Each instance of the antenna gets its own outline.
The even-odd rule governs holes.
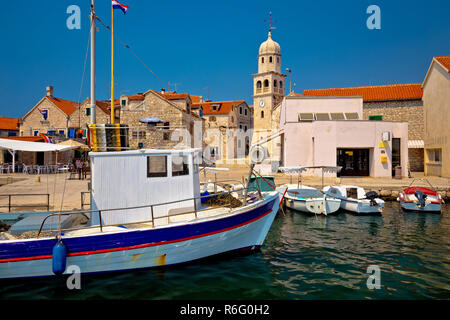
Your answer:
[[[207,100],[211,99],[210,98],[210,87],[208,86],[206,87],[202,88],[204,89],[207,89],[208,91],[208,93]]]
[[[272,12],[269,12],[269,19],[266,19],[265,22],[268,22],[269,26],[269,32],[274,29],[276,29],[276,27],[273,27],[272,24],[274,22],[276,22],[276,20],[273,20],[272,17]]]
[[[171,84],[169,80],[168,85],[168,91],[170,91],[170,86],[173,85],[175,89],[174,91],[177,91],[177,85],[181,84],[179,83],[173,83]]]

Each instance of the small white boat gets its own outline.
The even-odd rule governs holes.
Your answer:
[[[398,199],[402,208],[407,211],[426,212],[432,212],[439,213],[441,210],[441,206],[444,201],[440,195],[435,191],[428,188],[422,187],[409,187],[400,192]]]
[[[326,215],[337,212],[340,207],[341,200],[327,196],[318,189],[306,186],[299,186],[294,184],[281,185],[277,190],[281,193],[283,193],[287,186],[287,191],[284,200],[286,207],[294,210],[312,214],[322,214]]]
[[[333,197],[328,196],[318,189],[307,186],[301,185],[301,173],[309,169],[320,169],[322,173],[322,189],[323,185],[324,172],[332,172],[339,171],[342,167],[326,166],[294,166],[292,167],[280,167],[279,170],[289,175],[298,174],[298,180],[297,184],[289,184],[283,185],[276,189],[282,194],[287,190],[284,199],[285,206],[294,210],[317,215],[318,214],[328,215],[337,212],[340,207],[341,200]]]
[[[327,186],[322,189],[323,192],[328,195],[337,198],[341,200],[340,207],[345,210],[359,214],[381,214],[384,208],[385,201],[379,198],[378,199],[378,195],[375,191],[370,191],[366,193],[362,187],[347,185],[343,185],[341,186]]]

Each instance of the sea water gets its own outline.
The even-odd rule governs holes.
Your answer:
[[[0,287],[0,299],[186,299],[190,300],[203,299],[284,299],[288,300],[299,299],[450,299],[450,204],[444,205],[442,214],[403,212],[397,202],[387,202],[382,216],[359,216],[343,212],[330,216],[311,216],[287,210],[279,212],[260,251],[247,255],[236,255],[216,258],[159,270],[150,269],[101,275],[81,275],[81,289],[68,290],[64,279],[53,279],[6,281]],[[379,289],[374,288],[373,283],[378,284]],[[371,272],[376,268],[378,273]]]

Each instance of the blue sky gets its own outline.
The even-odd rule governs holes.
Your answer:
[[[422,82],[433,56],[450,55],[450,4],[449,0],[407,1],[394,0],[290,1],[243,0],[211,1],[169,1],[121,0],[131,7],[125,16],[120,10],[115,11],[115,32],[158,76],[162,83],[116,40],[115,95],[143,92],[149,89],[168,88],[167,83],[177,83],[177,91],[203,95],[215,100],[244,99],[252,105],[252,74],[257,72],[257,56],[260,43],[267,39],[267,14],[272,10],[275,28],[271,37],[281,45],[283,70],[287,67],[291,69],[296,91],[301,93],[304,89]],[[89,0],[48,0],[36,1],[17,0],[3,2],[0,17],[2,36],[0,91],[1,97],[0,116],[21,117],[43,97],[46,85],[53,85],[55,97],[78,101],[89,34]],[[108,99],[110,79],[110,33],[98,24],[97,43],[97,99]],[[67,7],[74,4],[81,8],[81,30],[70,30],[66,27]],[[370,30],[366,27],[367,7],[374,4],[381,8],[381,30]],[[96,13],[106,24],[110,25],[110,0],[96,0]],[[88,60],[81,97],[83,101],[89,94],[89,64]]]

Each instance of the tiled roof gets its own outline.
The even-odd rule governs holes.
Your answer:
[[[75,102],[62,99],[54,97],[51,97],[47,96],[46,98],[50,100],[53,103],[62,111],[67,115],[69,116],[78,108],[79,104]]]
[[[167,92],[163,93],[155,91],[156,93],[167,100],[181,100],[185,99],[190,96],[188,93],[177,93],[173,91],[174,92]]]
[[[197,95],[193,95],[191,94],[190,96],[193,104],[198,104],[202,102],[203,98],[202,96]]]
[[[7,130],[19,130],[19,124],[21,123],[21,119],[20,118],[16,118],[0,117],[0,129]]]
[[[450,56],[438,56],[433,58],[438,61],[449,73],[450,71]]]
[[[139,94],[133,94],[135,95],[128,96],[128,100],[131,101],[142,101],[146,98],[145,97],[143,94],[137,93]]]
[[[418,83],[419,84],[405,84],[383,85],[377,86],[355,87],[342,88],[320,89],[310,89],[304,90],[302,96],[355,96],[359,95],[363,97],[363,101],[375,101],[398,100],[404,100],[421,99],[423,94],[422,88],[422,84]]]
[[[231,112],[232,106],[237,106],[246,101],[242,100],[238,100],[236,101],[218,101],[204,102],[200,104],[202,106],[203,110],[203,114],[207,115],[210,114],[227,114]],[[213,106],[217,106],[217,110],[213,110]]]

